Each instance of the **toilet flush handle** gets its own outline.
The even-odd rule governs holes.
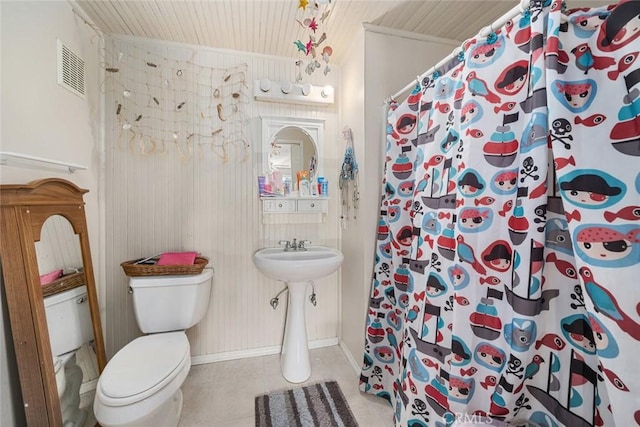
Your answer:
[[[133,294],[133,288],[130,286],[128,286],[128,292],[129,294]]]

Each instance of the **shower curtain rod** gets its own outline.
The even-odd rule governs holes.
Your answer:
[[[527,10],[529,6],[530,0],[521,0],[518,5],[514,7],[499,18],[490,25],[480,30],[479,34],[481,37],[485,37],[492,32],[494,28],[499,28],[505,24],[506,22]],[[432,73],[438,68],[444,65],[459,54],[463,50],[461,46],[453,50],[451,54],[444,58],[417,78],[417,83],[421,82],[423,78]],[[389,98],[387,100],[387,104],[390,100],[395,99],[407,91],[415,87],[416,82],[411,82],[405,86],[405,87]]]

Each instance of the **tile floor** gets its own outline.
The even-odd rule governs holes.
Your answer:
[[[254,401],[256,396],[275,390],[282,390],[324,381],[333,380],[337,381],[361,427],[393,427],[392,407],[383,399],[359,392],[358,387],[358,377],[338,345],[310,350],[312,370],[312,376],[307,382],[299,384],[288,383],[280,374],[279,355],[257,357],[192,366],[188,377],[182,387],[184,398],[183,412],[179,427],[213,426],[218,427],[255,427],[254,410]]]

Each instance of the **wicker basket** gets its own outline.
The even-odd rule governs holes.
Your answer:
[[[208,263],[208,259],[201,257],[197,257],[192,265],[159,265],[161,266],[150,264],[135,264],[138,260],[124,261],[121,265],[126,275],[130,277],[145,276],[172,275],[193,275],[200,274],[204,268]]]
[[[74,288],[85,285],[85,277],[84,272],[77,272],[79,273],[74,273],[63,276],[56,280],[46,285],[42,286],[43,297],[45,297],[59,293]]]

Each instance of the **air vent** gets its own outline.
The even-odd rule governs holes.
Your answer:
[[[72,51],[59,40],[57,42],[58,63],[57,72],[57,80],[59,84],[84,99],[85,99],[85,62],[76,54]]]

